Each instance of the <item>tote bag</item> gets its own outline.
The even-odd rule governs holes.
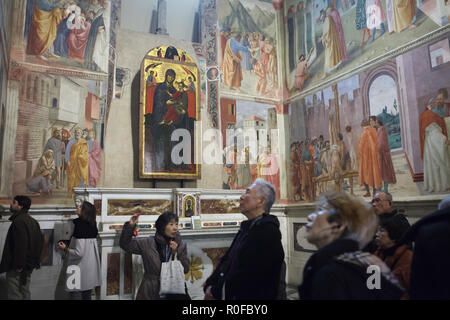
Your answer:
[[[167,262],[163,262],[161,266],[160,283],[160,290],[159,295],[176,294],[186,294],[185,287],[185,280],[184,269],[181,263],[177,258],[177,254],[175,254],[174,259]]]

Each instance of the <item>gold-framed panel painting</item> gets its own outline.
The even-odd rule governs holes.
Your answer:
[[[199,71],[193,59],[185,52],[172,46],[165,46],[152,49],[141,62],[140,122],[139,173],[141,178],[156,179],[200,179],[200,166],[197,162],[198,142],[195,126],[196,121],[200,120],[200,104]]]

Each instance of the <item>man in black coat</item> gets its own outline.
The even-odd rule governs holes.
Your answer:
[[[12,223],[8,231],[4,247],[0,268],[0,273],[6,272],[7,292],[8,299],[15,300],[30,300],[30,280],[33,269],[40,267],[40,257],[44,240],[38,222],[27,213],[31,205],[31,199],[25,196],[16,196],[11,203],[10,208],[12,215],[9,219]]]
[[[416,300],[450,300],[450,196],[441,202],[437,211],[421,219],[413,225],[402,241],[403,243],[411,241],[415,242],[413,259],[411,267],[411,277],[410,298]]]
[[[387,192],[382,192],[380,191],[375,193],[371,203],[373,207],[375,212],[378,217],[380,224],[383,224],[384,222],[397,215],[397,219],[401,220],[404,225],[411,226],[407,219],[405,215],[398,210],[393,208],[392,205],[393,199],[391,194]],[[376,242],[374,237],[370,243],[363,249],[363,251],[373,253],[378,249]]]
[[[217,299],[234,300],[276,300],[279,294],[280,276],[282,264],[284,260],[284,252],[281,241],[281,234],[277,217],[269,214],[271,206],[275,200],[275,191],[272,185],[261,179],[256,179],[253,185],[248,188],[245,194],[241,196],[240,203],[241,212],[249,219],[243,222],[230,247],[211,276],[205,282],[205,300]]]

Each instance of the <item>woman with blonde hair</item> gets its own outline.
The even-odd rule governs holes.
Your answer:
[[[317,210],[309,215],[306,227],[306,239],[319,249],[310,258],[305,266],[303,274],[303,282],[299,287],[300,298],[304,300],[338,300],[342,299],[349,300],[353,299],[374,300],[400,299],[404,291],[385,263],[375,256],[369,253],[364,253],[360,250],[372,239],[376,231],[378,219],[372,207],[360,199],[345,193],[332,191],[324,193],[317,204]]]

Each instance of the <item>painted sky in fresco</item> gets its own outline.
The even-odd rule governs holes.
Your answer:
[[[398,105],[397,92],[397,88],[394,79],[391,77],[386,75],[382,75],[375,79],[371,86],[369,90],[370,110],[370,115],[379,115],[382,111],[385,106],[387,106],[387,113],[396,115],[399,112],[395,110],[393,106],[394,98],[397,99],[397,103]]]

